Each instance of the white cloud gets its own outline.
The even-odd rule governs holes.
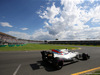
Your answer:
[[[50,19],[54,18],[55,16],[59,14],[60,10],[60,8],[55,6],[55,3],[52,3],[54,4],[50,7],[47,7],[45,12],[44,10],[44,12],[40,14],[40,16],[43,20],[43,18]],[[39,14],[41,12],[40,10]]]
[[[14,31],[5,32],[8,34],[14,36],[18,38],[25,39],[29,39],[34,40],[32,39],[37,40],[49,40],[47,39],[51,40],[55,38],[55,37],[51,35],[50,36],[48,32],[43,32],[45,31],[41,29],[35,32],[31,35],[30,35],[26,33]]]
[[[55,36],[51,35],[50,35],[48,31],[46,33],[43,29],[39,29],[41,30],[38,30],[32,34],[31,39],[40,40],[51,40],[55,38]]]
[[[100,5],[96,7],[92,10],[93,15],[93,19],[92,22],[100,22],[100,15],[99,17],[100,13]]]
[[[44,8],[44,6],[39,6],[42,8]]]
[[[6,27],[14,27],[11,25],[7,22],[0,22],[1,26]]]
[[[88,0],[92,3],[96,0]]]
[[[44,29],[46,29],[46,31],[42,31],[43,36],[41,37],[45,37],[45,33],[47,35],[48,33],[48,36],[53,36],[53,40],[54,38],[65,39],[80,39],[95,38],[99,38],[96,36],[99,36],[100,38],[100,27],[97,27],[91,28],[90,25],[85,25],[85,23],[89,21],[91,19],[93,20],[90,22],[95,22],[99,24],[100,20],[100,15],[99,17],[100,9],[100,5],[94,4],[93,7],[85,5],[84,2],[87,0],[61,0],[61,5],[58,7],[57,8],[54,2],[53,5],[51,7],[47,7],[46,10],[42,11],[41,10],[41,14],[40,12],[39,15],[43,20],[44,18],[48,20],[48,21],[45,22],[44,25],[45,23]],[[89,0],[91,4],[92,2],[92,4],[96,1],[94,0]],[[81,6],[82,2],[83,4],[83,6]],[[38,36],[40,35],[42,34],[38,34]],[[79,4],[81,5],[79,6],[78,6]],[[89,10],[86,9],[89,8]],[[51,38],[52,40],[52,37]]]
[[[21,30],[28,30],[28,28],[21,28]]]
[[[15,31],[8,31],[10,32],[5,32],[8,34],[14,36],[18,38],[25,39],[30,39],[31,35],[30,35],[26,33],[19,32]]]
[[[100,27],[95,27],[97,26],[91,27],[92,26],[88,22],[87,26],[86,23],[92,19],[91,23],[92,22],[95,22],[99,24],[100,22],[100,15],[99,17],[100,9],[100,5],[94,4],[93,7],[85,5],[84,2],[87,0],[61,0],[61,6],[60,4],[58,8],[54,2],[51,6],[46,7],[46,9],[44,8],[46,10],[41,10],[38,12],[36,13],[38,13],[40,18],[42,19],[46,19],[44,23],[45,24],[43,29],[40,29],[36,31],[31,35],[25,34],[27,33],[13,32],[8,32],[10,33],[14,35],[14,34],[19,37],[22,38],[38,40],[55,40],[57,38],[60,40],[67,40],[84,39],[94,39],[92,38],[100,39]],[[93,0],[88,0],[93,4],[95,1]],[[89,10],[86,9],[89,7]],[[25,36],[27,37],[22,37]],[[82,3],[82,7],[81,5]]]

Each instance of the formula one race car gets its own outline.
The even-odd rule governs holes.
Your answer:
[[[73,62],[71,63],[76,62],[80,60],[86,60],[90,58],[90,56],[89,55],[85,53],[73,52],[72,52],[67,49],[52,49],[52,51],[41,51],[42,56],[42,60],[45,62],[47,62],[52,63],[55,67],[55,68],[59,70],[60,69],[63,67],[63,63],[66,62]]]

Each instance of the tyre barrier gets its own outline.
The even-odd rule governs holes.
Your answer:
[[[14,47],[16,45],[8,45],[8,47]]]
[[[0,47],[15,47],[24,46],[26,44],[21,44],[17,45],[0,45]]]
[[[6,47],[8,45],[0,45],[0,47]]]
[[[16,47],[22,46],[20,45],[16,45]]]

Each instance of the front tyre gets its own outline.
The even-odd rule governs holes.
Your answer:
[[[90,57],[88,54],[82,53],[82,59],[85,60],[89,59]]]

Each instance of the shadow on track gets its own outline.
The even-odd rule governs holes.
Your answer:
[[[37,61],[36,63],[30,64],[30,65],[33,70],[44,69],[49,72],[52,71],[56,71],[56,69],[54,68],[52,64],[41,61]]]
[[[37,61],[36,63],[30,64],[30,66],[33,70],[44,69],[49,72],[56,71],[58,70],[56,69],[55,68],[52,64],[41,61]],[[77,62],[68,62],[70,63],[66,63],[62,66],[66,66]]]

